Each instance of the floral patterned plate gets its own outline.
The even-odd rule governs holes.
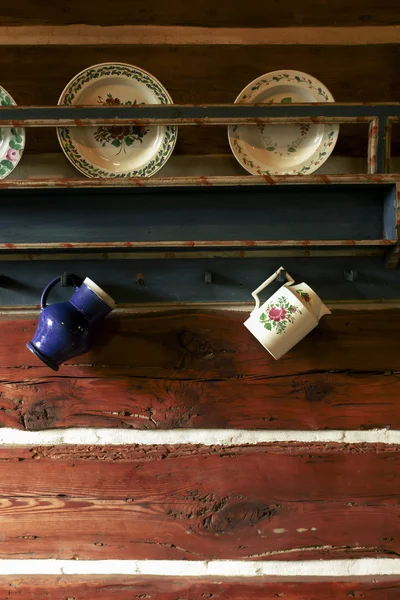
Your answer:
[[[24,149],[25,141],[25,134],[24,129],[18,128],[0,128],[0,180],[6,177],[15,169],[21,158]],[[12,97],[11,97],[5,89],[0,86],[0,106],[10,106],[16,104]]]
[[[58,128],[57,132],[59,141],[65,154],[74,166],[85,175],[89,177],[147,177],[153,175],[166,163],[174,148],[177,136],[177,128],[172,126],[100,126],[89,127]],[[158,80],[145,71],[137,67],[122,63],[102,63],[85,69],[72,79],[61,94],[58,104],[67,105],[122,105],[172,103],[171,97]]]
[[[319,168],[332,153],[338,137],[339,125],[320,124],[314,125],[304,123],[289,125],[236,125],[228,127],[228,138],[233,153],[241,165],[253,175],[283,175],[310,174]],[[333,102],[334,98],[327,88],[314,77],[298,71],[286,70],[288,71],[275,71],[264,75],[248,84],[235,100],[236,103],[281,103],[285,104],[307,102]]]

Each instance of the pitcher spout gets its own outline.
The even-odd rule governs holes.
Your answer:
[[[292,290],[301,300],[304,306],[310,311],[317,322],[325,315],[331,314],[331,312],[325,305],[316,293],[315,293],[307,284],[303,283],[297,286],[292,288]]]
[[[331,312],[321,301],[321,305],[319,311],[318,318],[318,322],[323,316],[327,315],[330,315],[331,313]]]

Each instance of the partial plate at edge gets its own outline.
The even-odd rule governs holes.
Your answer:
[[[63,151],[74,166],[85,175],[89,177],[107,177],[114,178],[145,177],[153,175],[167,162],[175,146],[177,135],[177,128],[173,126],[99,126],[97,127],[83,127],[57,128],[57,135]],[[173,103],[170,95],[160,82],[150,74],[135,66],[122,63],[102,63],[88,68],[76,75],[68,84],[61,94],[58,105],[112,105]]]
[[[0,180],[6,178],[17,166],[22,156],[25,144],[25,129],[12,127],[13,128],[5,127],[0,129]],[[4,88],[0,86],[0,106],[9,106],[16,105],[16,102]]]
[[[339,125],[302,123],[290,125],[236,125],[228,127],[228,137],[232,152],[240,164],[253,175],[289,175],[310,174],[317,170],[330,156],[338,139]],[[245,87],[236,99],[235,103],[271,103],[334,102],[332,94],[319,80],[303,72],[290,70],[270,72],[254,80]]]

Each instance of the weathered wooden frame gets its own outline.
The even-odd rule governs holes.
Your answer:
[[[127,106],[64,106],[30,107],[12,106],[0,107],[0,127],[60,127],[106,125],[172,125],[183,126],[196,125],[206,126],[263,123],[278,123],[282,124],[299,123],[369,123],[368,155],[368,174],[383,173],[389,169],[390,151],[391,123],[400,120],[400,103],[304,103],[287,105],[237,104],[215,105],[149,105]]]
[[[382,218],[382,234],[380,239],[264,239],[226,239],[222,226],[220,239],[158,239],[151,241],[128,239],[107,241],[69,240],[31,242],[28,235],[19,241],[3,240],[0,244],[0,270],[4,275],[2,284],[5,288],[18,286],[18,281],[13,280],[13,271],[19,273],[21,285],[25,285],[31,275],[21,265],[39,261],[49,272],[51,261],[57,261],[57,271],[73,261],[84,266],[90,261],[109,260],[115,261],[128,259],[135,273],[142,261],[149,265],[154,260],[153,270],[166,259],[189,259],[193,266],[211,272],[214,259],[252,258],[250,272],[255,273],[260,260],[264,259],[266,270],[272,260],[296,258],[300,261],[312,257],[331,260],[342,270],[347,256],[354,262],[347,264],[353,269],[356,261],[374,261],[383,256],[387,267],[396,268],[399,262],[400,198],[400,174],[389,173],[391,123],[400,121],[400,103],[381,104],[316,103],[285,105],[242,105],[238,104],[201,106],[158,105],[103,107],[82,106],[22,107],[0,107],[0,127],[33,127],[82,126],[128,124],[168,124],[188,126],[226,125],[237,123],[364,123],[369,125],[368,152],[368,174],[341,175],[265,176],[162,177],[133,179],[41,178],[23,180],[7,179],[0,181],[0,192],[4,201],[8,192],[43,190],[46,197],[51,190],[71,190],[71,199],[80,189],[83,194],[107,189],[111,194],[131,190],[133,195],[144,191],[142,187],[155,194],[161,194],[172,188],[203,189],[215,188],[236,190],[251,187],[268,190],[284,190],[288,186],[303,189],[306,185],[319,186],[325,190],[343,186],[356,190],[360,184],[368,189],[387,188],[394,190],[385,202]],[[373,290],[366,300],[381,296],[386,284],[373,277]],[[166,278],[171,277],[172,264],[162,270]],[[198,299],[194,290],[189,302],[195,302],[205,294],[201,293]],[[25,230],[29,233],[29,219],[25,219]],[[360,223],[365,216],[360,205]],[[395,284],[392,292],[385,295],[393,299]],[[376,272],[376,263],[371,262],[372,271]],[[354,294],[345,292],[346,298],[351,299]],[[49,194],[49,209],[54,206]],[[199,284],[204,285],[204,275]]]

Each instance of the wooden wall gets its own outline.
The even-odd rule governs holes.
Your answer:
[[[52,373],[25,348],[34,331],[38,315],[25,317],[3,311],[0,318],[0,599],[43,600],[353,600],[398,600],[400,593],[399,467],[400,315],[398,310],[336,311],[281,361],[274,361],[243,326],[244,313],[178,310],[160,313],[116,315],[107,320],[91,352]],[[381,102],[400,101],[400,12],[398,0],[330,0],[227,2],[211,0],[136,0],[50,2],[43,0],[0,2],[0,82],[20,104],[55,104],[66,83],[83,68],[104,61],[130,62],[149,71],[162,81],[177,103],[230,103],[253,78],[275,69],[299,69],[322,79],[338,101]],[[226,128],[181,128],[176,151],[182,154],[229,154]],[[366,157],[367,127],[343,125],[335,154]],[[61,152],[53,129],[27,131],[27,152]],[[400,128],[393,128],[394,154],[400,152]]]
[[[109,318],[93,351],[52,373],[23,347],[34,331],[36,318],[3,318],[0,323],[0,425],[37,433],[57,427],[111,428],[111,445],[84,443],[71,444],[31,442],[0,443],[0,574],[2,559],[115,560],[211,561],[221,559],[267,562],[373,558],[391,559],[399,555],[399,445],[383,443],[332,443],[313,440],[313,435],[334,430],[356,430],[367,440],[370,432],[399,429],[399,312],[385,311],[336,311],[281,361],[274,361],[242,325],[244,313],[181,311]],[[263,579],[130,577],[113,575],[108,577],[34,577],[0,578],[0,588],[12,598],[150,598],[154,600],[169,598],[265,599],[280,597],[292,600],[361,598],[387,600],[398,597],[400,579],[388,582],[268,581]],[[230,429],[254,431],[251,443],[229,442]],[[198,429],[203,443],[185,443],[190,429]],[[210,443],[209,438],[217,428],[225,443]],[[262,432],[275,434],[278,441],[260,442]],[[170,436],[147,444],[145,434],[165,435]],[[118,430],[122,440],[131,439],[143,443],[116,444]],[[283,441],[289,429],[290,439],[299,441]]]
[[[0,82],[14,97],[18,104],[46,105],[56,103],[64,87],[75,74],[90,65],[108,61],[120,61],[138,65],[155,75],[167,87],[175,103],[230,103],[250,81],[266,72],[278,69],[297,69],[312,74],[326,84],[337,101],[370,102],[400,101],[400,86],[397,74],[400,57],[400,13],[397,0],[360,2],[306,0],[300,4],[292,0],[284,4],[274,0],[253,2],[250,7],[240,1],[218,2],[197,0],[188,3],[178,0],[171,2],[117,0],[113,2],[69,2],[63,8],[40,1],[21,0],[16,3],[4,3],[0,10]],[[185,128],[181,127],[175,152],[182,154],[230,154],[225,128]],[[342,127],[335,154],[367,157],[367,125],[348,125]],[[54,130],[37,129],[27,132],[27,152],[59,152],[59,145]],[[400,154],[400,126],[393,130],[393,154]]]

